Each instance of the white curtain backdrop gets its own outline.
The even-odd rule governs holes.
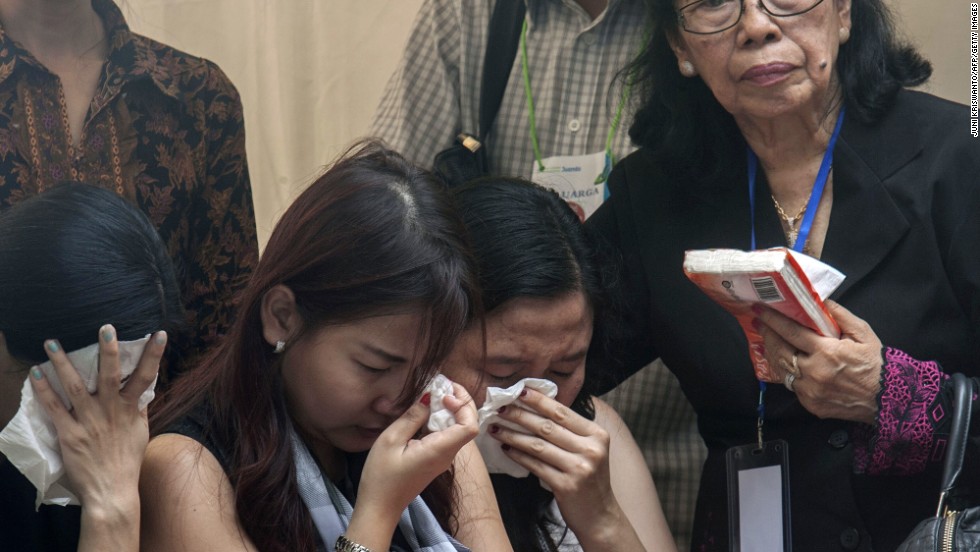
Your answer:
[[[242,97],[245,111],[248,160],[251,174],[260,246],[264,245],[276,221],[290,201],[333,159],[369,130],[371,118],[387,80],[400,58],[411,24],[422,0],[122,0],[123,9],[132,30],[218,63],[236,85]]]
[[[242,96],[245,110],[247,144],[260,243],[263,247],[278,216],[303,187],[331,160],[340,154],[354,140],[368,132],[371,117],[388,78],[400,58],[412,22],[422,0],[118,0],[134,31],[218,63],[234,82]],[[892,0],[900,25],[936,66],[935,76],[926,90],[963,103],[969,100],[969,0]]]

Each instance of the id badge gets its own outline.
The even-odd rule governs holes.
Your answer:
[[[730,550],[734,552],[791,552],[791,529],[788,457],[788,443],[782,440],[764,442],[761,449],[756,443],[730,448],[726,454],[728,486]]]
[[[567,202],[583,221],[598,209],[606,197],[606,180],[608,176],[606,151],[598,153],[572,156],[556,156],[542,159],[543,170],[534,162],[531,178],[532,181],[557,192],[561,198]]]

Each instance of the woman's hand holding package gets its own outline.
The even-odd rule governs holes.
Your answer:
[[[95,549],[103,549],[102,544],[121,550],[136,548],[121,544],[127,534],[138,540],[139,510],[138,484],[140,468],[149,437],[146,410],[138,407],[139,396],[155,381],[166,344],[166,333],[158,332],[148,342],[136,368],[126,382],[122,385],[118,343],[114,329],[108,325],[100,329],[98,386],[95,394],[90,394],[60,344],[52,340],[45,343],[45,348],[71,403],[71,411],[67,408],[38,368],[32,369],[30,378],[36,395],[56,427],[66,472],[82,505],[82,532],[79,550],[85,549],[86,541],[91,540]]]
[[[869,325],[836,302],[826,301],[827,309],[841,328],[841,338],[824,337],[770,309],[761,309],[758,313],[758,328],[765,340],[765,353],[773,374],[773,382],[786,384],[797,396],[800,402],[808,411],[821,418],[833,418],[873,424],[877,413],[876,397],[880,389],[880,376],[882,365],[882,343]]]
[[[355,541],[376,550],[367,543],[369,536],[359,541],[361,528],[369,535],[382,533],[379,523],[394,528],[402,512],[436,477],[450,468],[457,453],[464,445],[474,439],[479,431],[476,409],[471,398],[463,387],[454,383],[455,396],[445,396],[443,405],[455,415],[456,423],[444,430],[427,434],[417,439],[418,433],[428,421],[430,410],[427,402],[417,401],[382,433],[372,447],[365,465],[357,495],[357,504],[347,533]]]

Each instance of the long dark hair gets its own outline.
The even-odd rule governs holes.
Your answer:
[[[683,77],[678,71],[676,58],[668,43],[667,36],[677,36],[684,31],[680,29],[672,0],[646,0],[651,24],[651,38],[643,52],[628,70],[635,78],[643,100],[630,129],[630,135],[634,142],[648,149],[667,173],[691,175],[695,177],[711,175],[722,169],[733,149],[731,143],[741,143],[742,139],[733,118],[717,101],[702,79]],[[910,45],[901,42],[895,30],[890,11],[881,0],[852,0],[850,39],[840,47],[836,67],[848,115],[869,124],[879,120],[892,104],[896,94],[903,87],[921,85],[931,76],[932,66]]]
[[[11,356],[27,366],[47,361],[42,345],[45,339],[55,337],[68,352],[95,343],[99,328],[106,323],[114,324],[119,340],[134,340],[161,329],[174,333],[183,325],[183,310],[173,267],[162,242],[153,226],[137,208],[110,191],[80,183],[65,183],[17,204],[0,214],[0,328]]]
[[[278,358],[263,338],[260,311],[262,297],[274,286],[283,284],[293,291],[307,333],[326,325],[350,321],[411,306],[423,311],[421,334],[404,396],[417,396],[466,325],[475,296],[471,279],[472,270],[459,239],[462,229],[438,180],[377,143],[366,143],[350,151],[297,198],[278,222],[253,276],[243,292],[239,314],[226,338],[202,360],[202,364],[177,381],[162,408],[151,415],[151,431],[156,435],[203,403],[213,409],[205,431],[228,456],[227,474],[234,489],[237,514],[246,533],[260,550],[289,552],[315,549],[314,525],[299,495],[288,437],[291,422],[286,407]],[[447,530],[454,531],[452,476],[438,478],[425,492],[427,503]]]
[[[593,339],[587,358],[585,383],[571,406],[574,411],[590,419],[594,418],[592,394],[604,372],[589,360],[597,356],[607,358],[614,337],[620,334],[617,314],[619,310],[611,292],[617,277],[616,263],[601,257],[603,248],[597,246],[597,237],[589,232],[572,209],[553,191],[520,179],[490,177],[473,181],[452,191],[454,201],[466,227],[476,264],[484,309],[489,314],[512,299],[521,297],[558,298],[574,292],[582,292],[593,311]],[[494,473],[491,477],[509,539],[523,550],[554,551],[558,545],[549,536],[549,526],[555,522],[546,514],[554,495],[541,487],[536,476],[519,479]]]

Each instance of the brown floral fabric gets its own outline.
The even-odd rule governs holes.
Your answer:
[[[168,371],[173,375],[187,359],[199,353],[230,326],[235,292],[243,286],[259,260],[253,206],[246,160],[242,106],[236,89],[216,65],[131,32],[117,6],[110,0],[93,0],[93,7],[103,19],[109,40],[109,52],[77,147],[73,147],[60,80],[0,29],[0,210],[66,180],[79,180],[113,190],[138,205],[156,226],[173,259],[180,279],[189,331],[172,342],[177,355],[169,358]]]

